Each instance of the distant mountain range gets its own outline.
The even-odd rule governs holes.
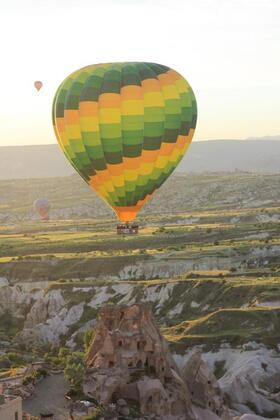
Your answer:
[[[242,171],[253,172],[280,172],[280,136],[275,136],[259,139],[250,138],[245,140],[220,140],[198,141],[192,143],[188,152],[179,165],[177,169],[178,172],[222,172]],[[60,150],[58,145],[49,145],[23,146],[0,147],[0,179],[51,177],[66,176],[75,172]]]

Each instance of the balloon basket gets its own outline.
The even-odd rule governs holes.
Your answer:
[[[117,234],[120,235],[129,235],[138,234],[139,229],[139,225],[136,223],[131,223],[125,222],[127,223],[122,223],[117,225]]]

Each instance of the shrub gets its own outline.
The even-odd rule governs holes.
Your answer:
[[[25,362],[24,358],[19,354],[14,352],[10,352],[6,354],[8,355],[7,356],[13,365],[20,366],[18,365],[23,365]]]
[[[31,375],[29,375],[24,378],[22,383],[24,384],[22,385],[27,385],[31,383],[34,383],[35,379],[35,376]]]
[[[77,392],[81,392],[82,386],[83,381],[86,367],[85,368],[84,358],[84,354],[80,352],[74,352],[69,356],[67,358],[66,366],[64,370],[64,375],[69,384],[71,388]]]
[[[0,369],[6,369],[10,368],[12,364],[8,357],[6,355],[2,355],[1,357],[0,355]]]

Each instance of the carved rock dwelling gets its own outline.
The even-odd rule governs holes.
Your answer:
[[[122,399],[137,405],[143,415],[173,416],[173,418],[191,420],[195,418],[191,407],[190,391],[182,378],[168,349],[167,343],[160,333],[153,318],[150,308],[143,304],[136,304],[129,307],[125,306],[108,306],[100,310],[98,325],[87,355],[87,363],[88,369],[84,386],[84,390],[86,394],[95,398],[104,406]]]

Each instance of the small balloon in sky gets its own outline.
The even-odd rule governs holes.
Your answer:
[[[191,142],[196,125],[197,115],[196,100],[192,89],[184,77],[169,67],[153,63],[126,62],[91,65],[78,70],[66,78],[59,87],[54,99],[53,108],[53,123],[58,142],[69,161],[85,181],[112,207],[120,221],[125,222],[133,221],[139,211],[150,199],[172,173],[186,152]]]
[[[36,81],[35,80],[34,85],[38,92],[39,90],[40,92],[40,88],[41,89],[43,85],[42,81]]]
[[[33,206],[36,211],[37,212],[41,219],[41,221],[45,222],[49,220],[49,215],[51,208],[51,206],[49,200],[45,198],[40,198],[36,200],[35,200],[33,204]]]

